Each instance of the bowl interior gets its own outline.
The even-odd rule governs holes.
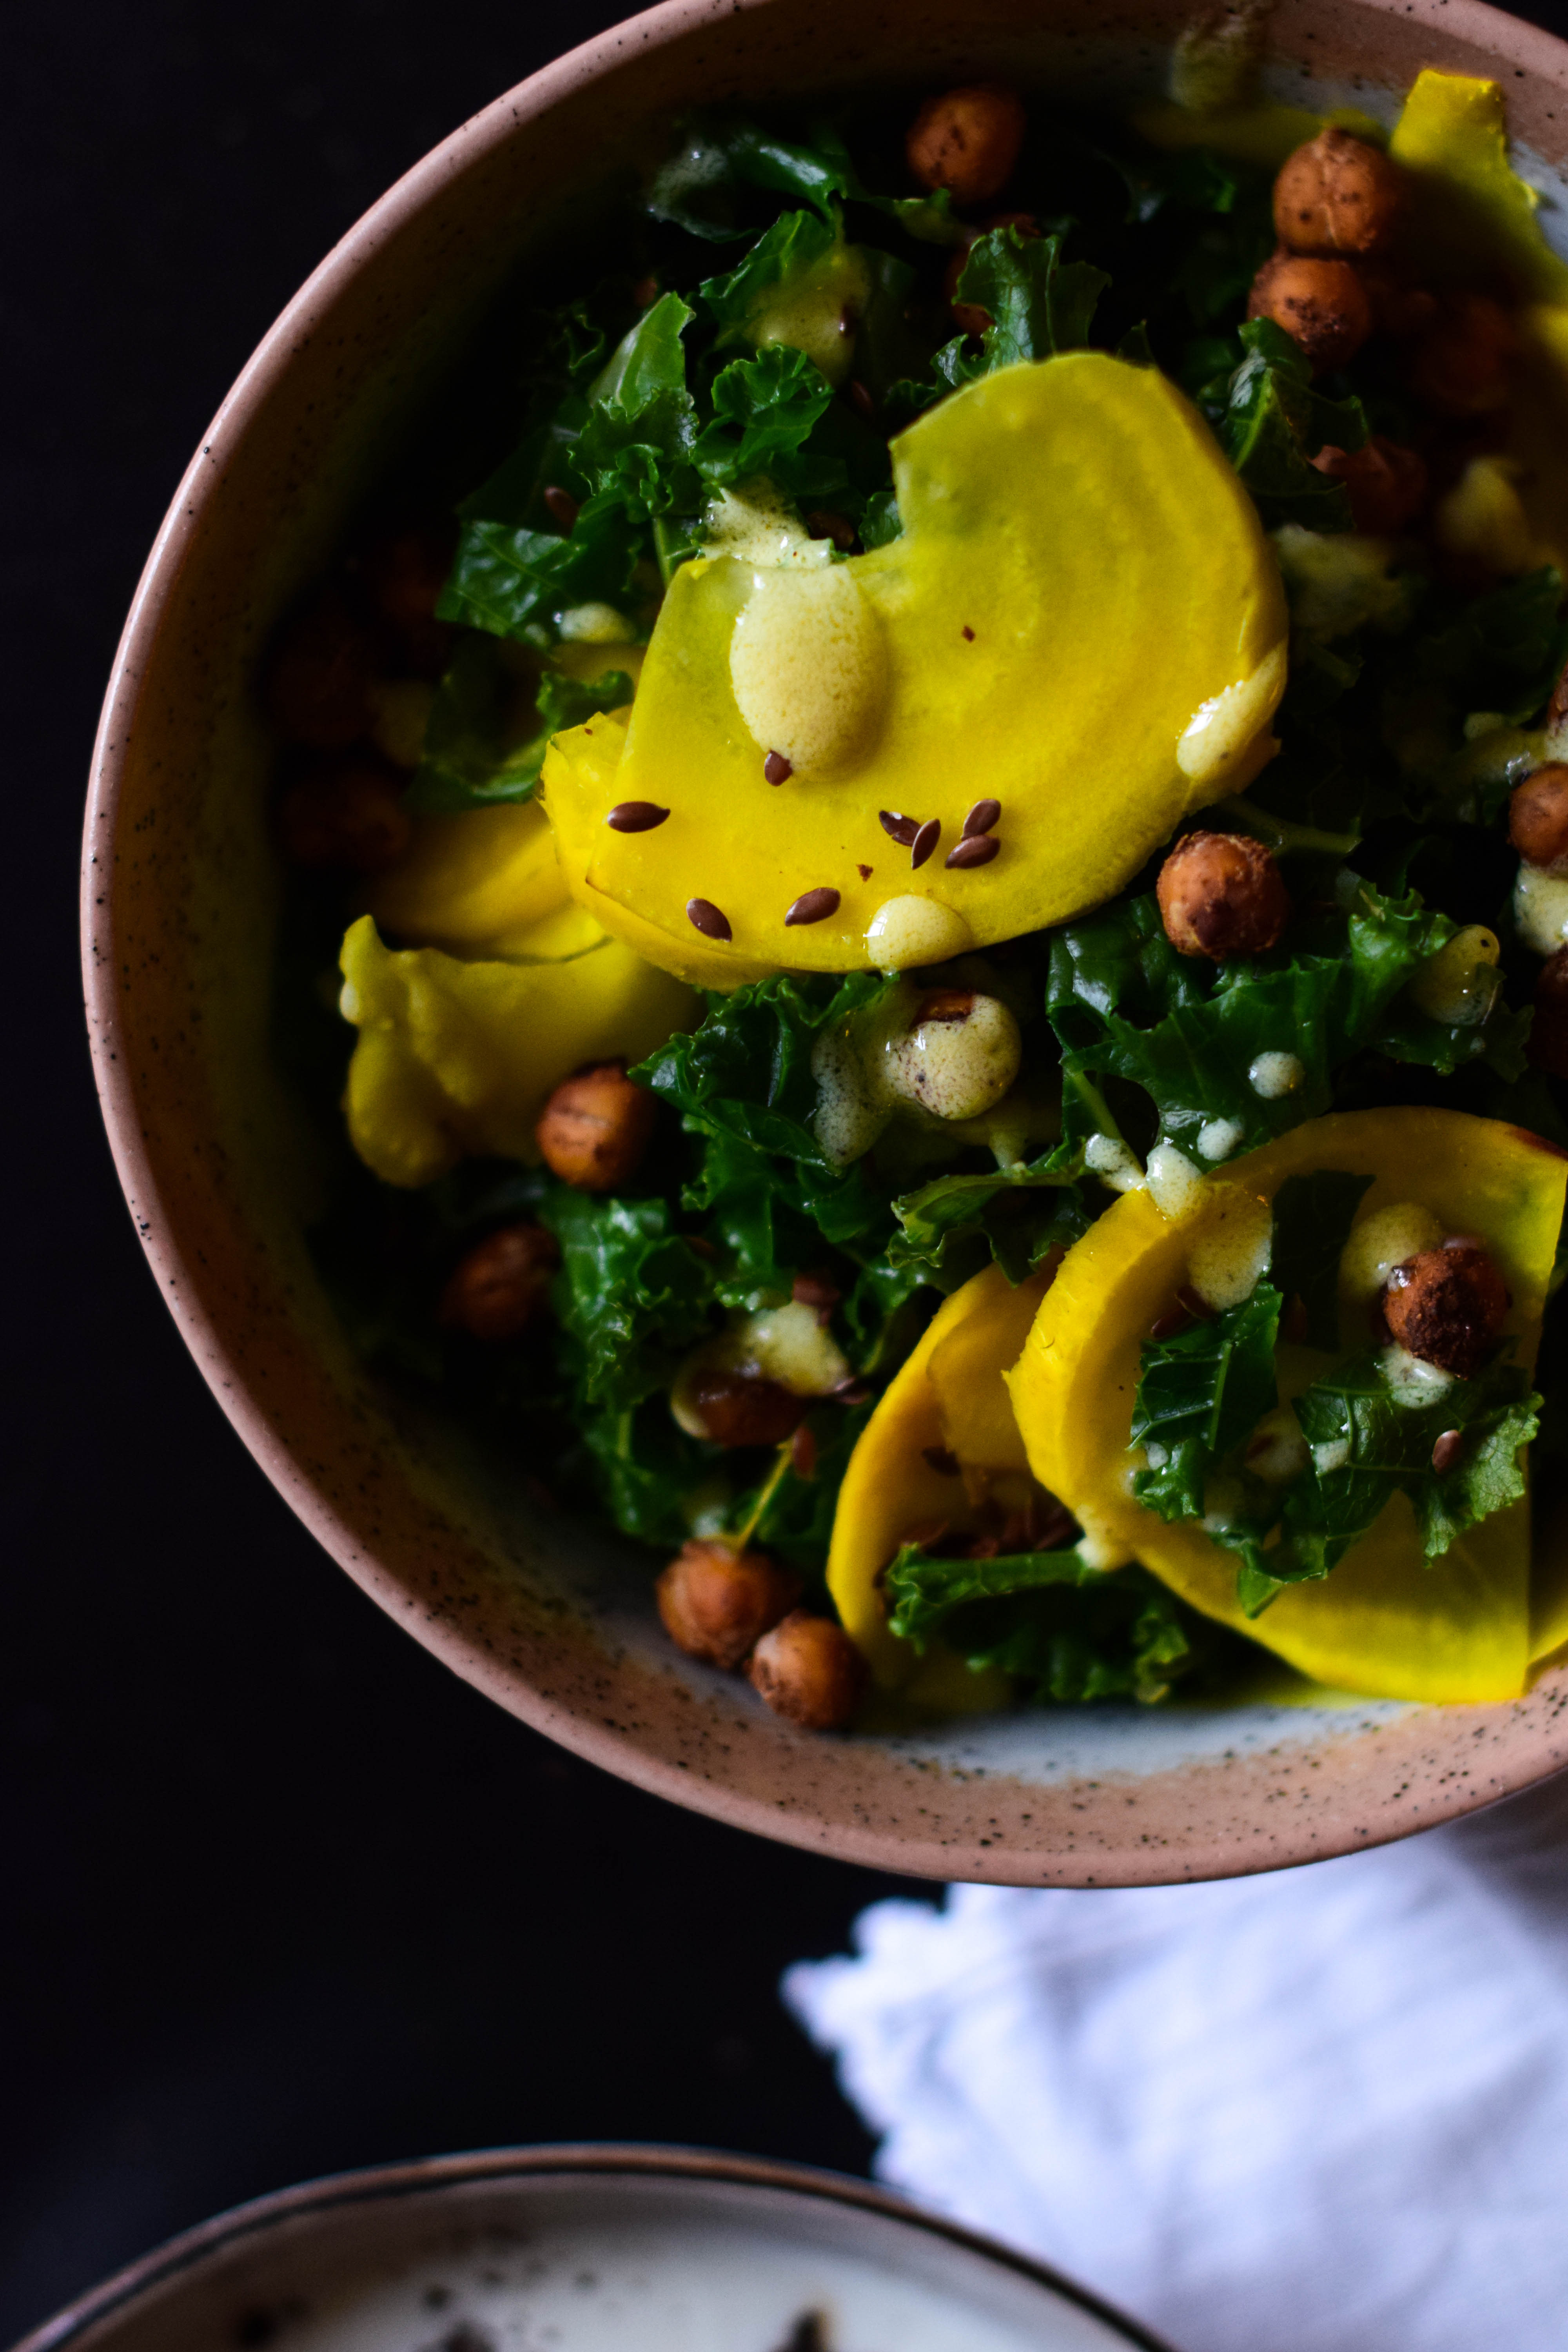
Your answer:
[[[912,2352],[1102,2352],[1153,2341],[1040,2267],[921,2217],[878,2191],[828,2175],[676,2150],[539,2149],[444,2159],[315,2183],[225,2215],[141,2263],[42,2328],[16,2352],[201,2352],[214,2343],[277,2344],[286,2352],[469,2352],[500,2344],[550,2345],[559,2352],[739,2352],[822,2340],[839,2352],[881,2352],[895,2341]],[[796,2332],[816,2314],[820,2336]]]
[[[89,1015],[105,1109],[127,1197],[165,1294],[216,1394],[260,1464],[344,1568],[453,1668],[550,1735],[640,1783],[750,1828],[898,1871],[1024,1882],[1129,1883],[1266,1867],[1393,1836],[1503,1794],[1568,1761],[1557,1727],[1568,1675],[1551,1671],[1527,1699],[1506,1706],[1422,1709],[1379,1702],[1032,1712],[837,1741],[797,1736],[736,1684],[676,1654],[653,1620],[646,1565],[616,1542],[539,1507],[503,1465],[364,1373],[318,1284],[304,1238],[318,1191],[311,1138],[269,1055],[268,1008],[280,892],[265,817],[270,749],[255,705],[256,665],[279,613],[328,558],[377,485],[406,464],[486,322],[610,172],[626,169],[681,106],[889,81],[931,86],[981,71],[1051,91],[1068,106],[1116,110],[1159,90],[1185,5],[879,6],[871,0],[757,0],[740,9],[673,0],[569,57],[477,118],[389,194],[311,278],[230,394],[176,499],[136,598],[105,712],[87,830],[84,906]],[[1469,0],[1418,13],[1369,0],[1300,4],[1273,15],[1268,88],[1297,103],[1352,103],[1388,118],[1423,65],[1502,78],[1549,234],[1568,252],[1568,49]]]

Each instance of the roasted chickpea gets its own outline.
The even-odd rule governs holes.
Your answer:
[[[654,1588],[660,1619],[673,1641],[684,1653],[729,1672],[739,1666],[758,1641],[784,1618],[799,1599],[800,1580],[761,1551],[739,1551],[722,1541],[690,1539],[659,1576]]]
[[[1156,893],[1166,936],[1180,954],[1219,961],[1262,953],[1276,944],[1290,914],[1290,903],[1272,854],[1249,836],[1200,832],[1186,835],[1166,856],[1157,879]]]
[[[771,1708],[804,1728],[824,1731],[842,1728],[851,1718],[866,1683],[865,1662],[847,1633],[833,1621],[795,1609],[758,1642],[747,1666],[748,1679]]]
[[[273,651],[264,690],[268,714],[279,733],[289,741],[318,750],[344,749],[368,733],[373,719],[369,690],[382,663],[375,635],[340,589],[327,589],[320,593],[287,625]]]
[[[1568,946],[1556,950],[1542,966],[1535,982],[1533,1017],[1526,1049],[1531,1065],[1557,1078],[1568,1079]]]
[[[1026,113],[1017,95],[997,85],[962,86],[931,100],[923,106],[906,137],[906,156],[912,175],[930,190],[947,189],[955,204],[964,206],[986,202],[998,194],[1015,168],[1026,128]]]
[[[1295,341],[1318,373],[1343,366],[1355,355],[1370,333],[1373,322],[1370,299],[1355,268],[1344,260],[1309,257],[1279,251],[1262,266],[1253,283],[1247,313],[1250,319],[1268,317]]]
[[[451,647],[451,625],[436,618],[435,605],[451,566],[454,541],[449,530],[408,530],[379,540],[365,554],[361,569],[374,604],[389,628],[410,667],[421,676],[435,679],[444,668]]]
[[[759,1373],[697,1364],[679,1385],[680,1424],[710,1443],[728,1448],[780,1444],[795,1432],[815,1402]]]
[[[1568,764],[1553,761],[1537,769],[1513,791],[1510,804],[1509,829],[1510,843],[1527,863],[1559,875],[1568,873]]]
[[[1331,126],[1289,157],[1277,176],[1273,195],[1274,226],[1281,245],[1295,254],[1308,256],[1365,255],[1385,248],[1396,232],[1406,191],[1405,173],[1384,152],[1339,128]]]
[[[299,866],[372,874],[386,869],[405,852],[412,836],[412,821],[403,804],[399,773],[368,751],[320,765],[290,785],[280,801],[278,823],[280,846],[287,862]]]
[[[1470,1239],[1458,1236],[1395,1266],[1382,1295],[1383,1312],[1391,1336],[1411,1355],[1462,1378],[1469,1378],[1481,1369],[1500,1337],[1510,1301],[1503,1277],[1487,1250]]]
[[[546,1312],[551,1281],[559,1264],[559,1249],[552,1234],[536,1223],[522,1222],[495,1231],[461,1258],[444,1288],[438,1307],[438,1321],[488,1343],[514,1338]]]
[[[536,1141],[546,1164],[563,1181],[590,1192],[611,1192],[632,1176],[653,1134],[655,1097],[626,1077],[624,1064],[606,1062],[574,1075],[555,1088],[535,1129]]]
[[[1545,717],[1545,723],[1548,729],[1554,729],[1568,718],[1568,665],[1564,665],[1557,678],[1548,703]]]
[[[1415,347],[1408,373],[1410,390],[1441,415],[1460,419],[1479,415],[1505,405],[1509,396],[1511,371],[1520,349],[1517,328],[1507,310],[1491,297],[1478,293],[1465,293],[1447,298],[1436,319]]]
[[[1327,444],[1311,462],[1319,470],[1345,484],[1349,498],[1356,531],[1380,537],[1395,537],[1409,528],[1425,507],[1429,491],[1426,464],[1416,451],[1381,436],[1373,436],[1361,449],[1350,453]]]

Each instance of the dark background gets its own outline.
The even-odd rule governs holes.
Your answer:
[[[380,193],[460,121],[549,58],[628,12],[613,0],[132,0],[89,8],[67,4],[6,11],[0,283],[5,697],[0,783],[9,817],[0,870],[11,1014],[1,1166],[18,1179],[0,1340],[11,1394],[0,1675],[0,2343],[156,2240],[237,2200],[339,2167],[510,2141],[610,2137],[699,2142],[864,2169],[870,2144],[774,1995],[789,1959],[841,1947],[854,1912],[889,1882],[709,1825],[573,1760],[478,1697],[384,1618],[319,1550],[246,1456],[188,1359],[142,1263],[100,1133],[80,1027],[74,876],[91,732],[119,630],[146,551],[193,447],[253,346],[315,262]]]
[[[249,1463],[187,1359],[143,1266],[101,1139],[81,1036],[73,898],[81,801],[97,708],[124,611],[163,509],[223,393],[285,299],[363,207],[463,118],[552,56],[626,13],[612,0],[58,0],[7,12],[0,119],[0,418],[4,844],[5,1172],[14,1190],[1,1340],[9,1393],[0,1683],[0,2343],[157,2239],[237,2199],[337,2167],[507,2141],[615,2136],[695,2141],[863,2169],[870,2144],[774,1997],[784,1963],[841,1946],[856,1909],[894,1883],[743,1838],[646,1798],[550,1748],[441,1670],[330,1565]],[[1521,11],[1568,32],[1568,0]]]

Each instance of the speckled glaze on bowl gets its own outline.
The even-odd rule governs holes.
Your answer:
[[[213,2346],[275,2345],[278,2352],[467,2352],[499,2343],[555,2344],[567,2352],[687,2352],[692,2347],[784,2345],[805,2311],[822,2311],[840,2352],[900,2343],[917,2352],[1072,2352],[1163,2351],[1159,2340],[1057,2273],[861,2181],[810,2168],[691,2149],[636,2146],[568,2146],[496,2150],[393,2166],[320,2180],[258,2200],[188,2231],[80,2298],[16,2346],[15,2352],[209,2352]]]
[[[257,656],[282,606],[326,559],[354,509],[557,207],[679,106],[890,79],[931,85],[984,71],[1111,107],[1156,92],[1188,0],[669,0],[566,57],[477,116],[395,186],[323,262],[252,358],[195,457],[155,545],[119,652],[97,749],[83,865],[86,986],[99,1083],[121,1180],[157,1278],[205,1378],[260,1465],[342,1567],[428,1648],[495,1700],[574,1750],[660,1794],[764,1834],[898,1872],[1030,1884],[1159,1883],[1265,1869],[1381,1842],[1491,1801],[1568,1764],[1568,1669],[1554,1667],[1517,1704],[1434,1709],[1394,1705],[1016,1714],[897,1738],[810,1738],[765,1712],[743,1685],[677,1656],[654,1621],[646,1573],[607,1540],[542,1510],[444,1429],[392,1399],[354,1362],[320,1291],[301,1235],[310,1196],[310,1150],[267,1059],[268,966],[279,887],[264,823],[268,747],[253,706]],[[1513,129],[1558,236],[1568,142],[1568,47],[1471,0],[1281,0],[1270,25],[1272,90],[1391,112],[1421,67],[1495,75],[1508,86]]]

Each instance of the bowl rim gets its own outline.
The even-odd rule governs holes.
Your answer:
[[[1016,2248],[921,2208],[877,2184],[830,2169],[676,2144],[568,2142],[509,2147],[405,2161],[328,2175],[247,2200],[176,2235],[89,2289],[16,2342],[11,2352],[62,2352],[94,2327],[134,2308],[142,2300],[236,2246],[301,2218],[424,2196],[455,2187],[538,2179],[666,2179],[781,2191],[884,2219],[921,2231],[1049,2290],[1109,2326],[1143,2352],[1174,2352],[1164,2339],[1090,2290]]]
[[[408,170],[350,226],[301,285],[252,352],[202,437],[159,529],[136,588],[112,665],[93,751],[84,825],[80,890],[84,998],[94,1079],[118,1179],[157,1286],[201,1374],[252,1458],[335,1563],[444,1664],[544,1736],[636,1785],[729,1825],[867,1866],[940,1879],[963,1875],[1016,1884],[1147,1884],[1268,1870],[1365,1848],[1498,1801],[1568,1765],[1568,1726],[1516,1748],[1479,1790],[1434,1774],[1412,1814],[1371,1824],[1350,1800],[1331,1822],[1318,1817],[1286,1833],[1259,1809],[1247,1830],[1208,1834],[1196,1848],[1161,1860],[1147,1837],[1090,1854],[1071,1844],[1037,1861],[984,1836],[928,1843],[857,1806],[853,1822],[776,1811],[767,1800],[629,1743],[618,1727],[511,1675],[457,1625],[418,1607],[385,1572],[270,1420],[225,1333],[225,1318],[205,1302],[198,1266],[164,1207],[153,1134],[139,1114],[137,1075],[121,1051],[113,904],[98,860],[114,850],[121,783],[142,680],[191,548],[251,418],[285,375],[296,352],[365,262],[450,181],[483,161],[526,125],[624,63],[628,46],[646,52],[673,45],[735,16],[763,16],[779,0],[660,0],[558,57],[468,118]],[[1356,10],[1398,20],[1428,20],[1447,37],[1555,84],[1568,100],[1568,42],[1480,0],[1355,0]]]

